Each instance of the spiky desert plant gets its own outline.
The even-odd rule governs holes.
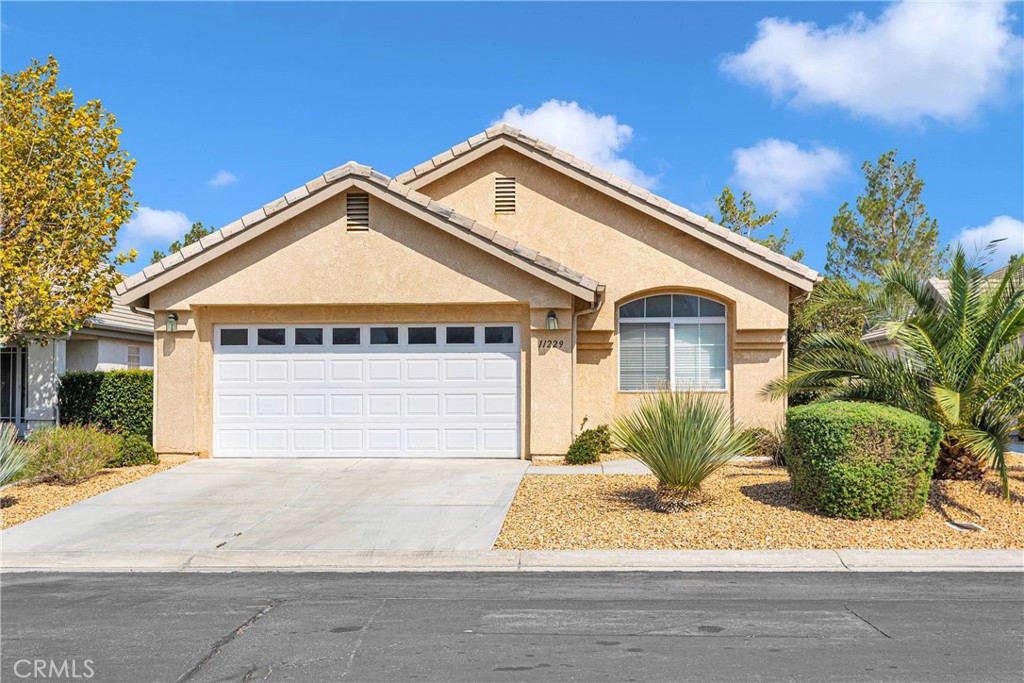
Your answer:
[[[699,487],[710,475],[734,458],[744,455],[752,448],[752,437],[747,433],[733,429],[727,410],[721,402],[708,395],[660,392],[644,396],[634,411],[616,421],[612,428],[612,435],[616,445],[649,468],[658,480],[658,507],[665,512],[675,510],[699,502]]]
[[[19,438],[17,429],[12,423],[0,423],[0,487],[15,480],[28,464],[31,453],[31,448]]]
[[[942,295],[934,284],[895,264],[883,273],[879,292],[861,299],[870,323],[885,330],[896,352],[885,356],[860,340],[832,334],[817,334],[804,343],[803,352],[790,366],[788,376],[769,383],[765,392],[777,396],[811,390],[819,400],[847,400],[876,402],[907,410],[941,425],[945,431],[935,475],[940,478],[980,478],[985,466],[993,466],[1000,474],[1004,495],[1010,496],[1005,452],[1012,432],[1024,412],[1024,264],[1019,258],[996,276],[985,276],[982,262],[969,261],[962,248],[955,249],[948,275],[948,292]],[[902,298],[909,305],[905,316],[895,316],[893,302]]]

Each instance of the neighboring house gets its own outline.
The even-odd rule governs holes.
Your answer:
[[[134,311],[116,301],[111,310],[91,319],[80,329],[72,333],[65,339],[51,339],[47,345],[36,344],[20,347],[0,347],[0,421],[14,422],[23,433],[37,426],[53,424],[57,421],[57,395],[59,377],[67,371],[153,368],[153,317]]]
[[[159,452],[197,452],[214,456],[513,457],[564,453],[579,429],[605,423],[630,410],[644,393],[662,388],[706,392],[725,402],[737,422],[768,425],[781,420],[785,406],[759,396],[764,382],[785,373],[789,303],[809,293],[820,275],[806,267],[511,127],[500,124],[393,179],[354,161],[326,173],[120,283],[121,302],[154,310],[156,330],[155,446]]]
[[[863,335],[861,339],[876,352],[891,358],[897,356],[897,348],[884,329],[880,327],[875,327]],[[949,281],[936,277],[931,277],[927,283],[933,294],[944,302],[948,301],[949,295]],[[986,281],[990,283],[998,283],[1004,276],[1007,267],[1003,267],[986,276]],[[1024,333],[1020,338],[1022,344],[1024,344]]]

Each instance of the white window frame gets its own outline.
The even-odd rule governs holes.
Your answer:
[[[139,369],[141,366],[141,346],[137,345],[128,345],[126,351],[126,369]]]
[[[620,303],[616,312],[616,356],[619,392],[633,394],[654,393],[658,390],[648,389],[624,389],[622,385],[621,345],[621,324],[669,324],[669,391],[684,393],[714,393],[723,394],[729,392],[730,378],[730,339],[728,319],[728,304],[704,295],[687,292],[659,292],[638,297]],[[722,324],[724,331],[724,346],[725,356],[724,360],[725,376],[722,388],[681,388],[676,386],[676,326],[696,326],[701,324]],[[702,317],[653,317],[621,318],[619,312],[622,307],[636,301],[665,294],[689,295],[725,306],[726,316]]]
[[[215,324],[214,347],[218,353],[247,353],[258,351],[269,354],[309,353],[330,352],[338,353],[355,352],[393,353],[440,352],[462,350],[483,350],[506,351],[521,348],[521,330],[518,322],[497,321],[484,323],[470,322],[461,323],[444,322],[396,323],[384,322],[366,323],[294,323],[238,324]],[[408,331],[409,327],[435,327],[437,331],[437,344],[408,344]],[[474,327],[475,344],[447,344],[446,340],[446,327]],[[334,327],[360,328],[360,343],[351,345],[332,345],[332,331]],[[295,328],[322,328],[324,343],[320,345],[295,345]],[[369,329],[374,327],[398,327],[398,344],[371,344]],[[257,345],[257,335],[260,328],[285,328],[285,345]],[[513,339],[510,343],[484,343],[486,327],[512,327]],[[248,329],[248,345],[221,345],[221,331],[226,329]]]

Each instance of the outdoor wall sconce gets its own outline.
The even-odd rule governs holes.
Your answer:
[[[178,318],[177,314],[172,312],[166,315],[166,328],[168,332],[176,332],[177,330]]]
[[[557,316],[554,310],[549,310],[546,317],[546,329],[551,331],[558,330],[559,328]]]

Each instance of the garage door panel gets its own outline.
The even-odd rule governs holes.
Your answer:
[[[237,360],[217,359],[215,367],[215,378],[222,382],[241,382],[246,383],[250,381],[250,361],[246,360]]]
[[[313,394],[311,395],[294,395],[292,399],[293,403],[292,415],[295,417],[316,417],[321,418],[326,417],[327,398],[321,394]]]
[[[372,382],[397,382],[401,380],[401,360],[396,358],[392,359],[383,359],[371,358],[366,361],[368,368],[368,379]]]
[[[363,398],[362,394],[350,394],[346,395],[340,394],[331,394],[331,416],[348,416],[363,417]]]
[[[330,378],[332,382],[348,383],[353,382],[357,383],[363,381],[363,361],[360,359],[332,359],[330,362]]]
[[[486,345],[482,325],[477,325],[476,345],[445,344],[444,325],[438,325],[437,344],[408,345],[405,326],[398,326],[400,344],[370,345],[369,325],[361,325],[360,344],[332,343],[331,326],[324,325],[323,344],[295,345],[294,326],[285,326],[286,344],[263,347],[256,345],[256,326],[248,326],[250,345],[243,347],[214,347],[214,455],[218,457],[517,457],[519,448],[519,344]]]
[[[314,360],[298,359],[292,361],[292,380],[298,382],[322,382],[326,379],[325,360]]]

